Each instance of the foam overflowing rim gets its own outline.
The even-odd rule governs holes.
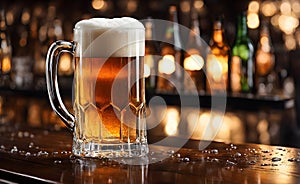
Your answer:
[[[83,30],[81,31],[88,30],[108,30],[120,28],[125,29],[140,29],[145,30],[144,26],[141,22],[136,19],[129,17],[123,17],[119,18],[97,18],[85,19],[80,21],[75,24],[74,30]]]

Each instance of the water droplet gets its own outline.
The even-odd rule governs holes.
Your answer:
[[[68,151],[62,151],[61,154],[68,154]]]
[[[61,164],[63,162],[60,160],[56,160],[55,159],[54,164]]]
[[[270,166],[271,164],[266,163],[262,163],[261,166]]]
[[[31,153],[30,152],[26,152],[25,156],[31,156]]]
[[[272,163],[273,162],[281,161],[281,158],[277,157],[273,157],[272,159]]]
[[[153,161],[157,160],[157,158],[153,157],[150,159]]]
[[[262,150],[262,153],[270,153],[270,150]]]
[[[33,142],[30,142],[28,146],[29,148],[33,148],[34,144]]]
[[[256,163],[256,161],[254,160],[248,161],[248,164],[251,165],[255,165]]]
[[[230,144],[230,147],[233,149],[237,149],[237,146],[233,145],[235,144]]]
[[[202,150],[202,153],[209,154],[211,152],[208,150]]]
[[[49,153],[45,151],[39,151],[37,154],[37,156],[48,156]]]
[[[26,152],[23,150],[19,150],[18,153],[22,155],[25,155]]]
[[[236,163],[228,160],[226,160],[226,164],[229,165],[238,165]]]
[[[191,160],[187,157],[180,159],[184,162],[189,162]]]
[[[289,158],[288,161],[290,162],[294,162],[295,158]]]
[[[173,150],[168,150],[167,153],[170,154],[174,154],[176,152]]]
[[[14,145],[10,152],[13,153],[18,151],[17,147],[15,146]]]
[[[225,167],[226,170],[230,170],[232,168],[228,166],[229,167]]]
[[[288,161],[291,162],[300,162],[300,158],[289,158]]]
[[[210,160],[212,161],[210,162],[217,162],[218,164],[219,160],[220,159],[214,158]]]
[[[217,149],[213,149],[212,148],[211,153],[216,154],[220,153],[219,152]]]
[[[179,153],[176,155],[178,159],[179,157],[180,159],[181,155]]]
[[[234,156],[237,157],[241,157],[243,155],[241,153],[237,152],[237,154],[236,152]]]
[[[2,146],[1,144],[0,149],[5,150],[5,146],[3,144]]]

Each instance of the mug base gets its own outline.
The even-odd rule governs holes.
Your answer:
[[[148,144],[146,143],[126,143],[110,144],[106,144],[95,142],[87,142],[75,140],[73,143],[73,149],[72,151],[75,156],[84,157],[93,157],[106,158],[133,157],[142,157],[147,155],[149,150],[148,148]]]

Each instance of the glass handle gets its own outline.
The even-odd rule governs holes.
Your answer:
[[[63,121],[69,129],[73,131],[74,127],[75,118],[74,115],[69,112],[62,101],[61,96],[59,90],[58,79],[57,75],[58,71],[58,64],[60,56],[62,52],[68,52],[74,55],[76,45],[74,42],[62,41],[55,41],[50,47],[47,54],[46,63],[46,77],[47,89],[51,106],[53,109]]]

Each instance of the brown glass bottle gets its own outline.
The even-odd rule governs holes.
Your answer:
[[[267,27],[266,23],[263,23],[261,29],[260,34],[260,38],[258,44],[258,46],[256,52],[255,65],[256,69],[255,76],[256,85],[257,89],[257,93],[260,94],[264,95],[272,93],[274,89],[274,86],[273,86],[276,76],[272,71],[274,66],[275,60],[275,58],[270,36],[268,27]]]
[[[186,46],[186,52],[184,57],[183,66],[185,70],[184,81],[184,88],[183,88],[185,93],[195,93],[204,94],[205,92],[205,85],[206,79],[204,71],[205,65],[205,60],[204,62],[205,54],[205,47],[203,43],[202,42],[200,35],[200,30],[199,26],[198,15],[196,11],[192,11],[191,18],[191,24],[189,36],[188,38],[188,42]]]
[[[228,65],[230,57],[230,48],[226,41],[224,34],[223,22],[221,18],[218,18],[218,19],[214,21],[213,28],[213,32],[211,40],[209,44],[210,48],[210,51],[207,58],[206,68],[208,81],[207,84],[207,91],[209,92],[213,91],[216,92],[227,91],[228,89]]]

